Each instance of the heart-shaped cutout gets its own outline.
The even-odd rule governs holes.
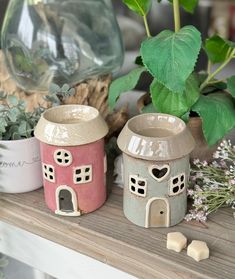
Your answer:
[[[150,167],[149,170],[152,177],[159,182],[165,179],[168,175],[170,171],[170,169],[169,165],[164,165],[160,166],[158,165],[154,165]]]

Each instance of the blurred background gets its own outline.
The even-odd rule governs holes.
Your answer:
[[[235,40],[235,0],[200,0],[196,11],[193,15],[182,11],[181,15],[182,25],[193,24],[200,30],[204,38],[215,33],[217,33],[223,37],[231,40]],[[112,0],[122,34],[125,48],[125,56],[124,63],[119,75],[126,73],[135,66],[134,62],[135,58],[139,55],[138,50],[142,40],[145,38],[145,30],[143,25],[142,18],[134,14],[123,5],[121,0]],[[161,4],[158,4],[157,1],[153,1],[153,5],[149,17],[150,30],[152,35],[156,35],[160,31],[164,29],[173,29],[173,14],[171,5],[167,0],[163,0]],[[11,259],[8,259],[9,262],[5,262],[5,267],[1,268],[4,272],[6,278],[10,279],[21,278],[27,279],[44,278],[50,278],[45,275],[15,261]],[[0,29],[1,27],[4,16],[9,0],[0,0]],[[206,58],[203,53],[201,53],[198,65],[198,69],[205,69],[207,64]],[[146,75],[138,86],[138,89],[144,90],[149,82],[148,78]],[[221,73],[221,78],[229,72],[235,72],[235,64],[233,63]]]

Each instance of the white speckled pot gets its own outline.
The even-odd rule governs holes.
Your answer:
[[[42,182],[41,161],[40,156],[39,141],[33,137],[28,139],[5,141],[0,141],[0,192],[13,193],[20,193],[32,191],[37,189],[41,187],[43,183]]]

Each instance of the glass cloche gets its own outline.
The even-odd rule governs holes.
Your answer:
[[[120,32],[111,4],[111,0],[11,0],[4,21],[2,32],[2,46],[7,67],[10,73],[17,83],[19,87],[27,91],[47,91],[50,83],[53,82],[61,85],[67,83],[73,85],[83,80],[96,76],[118,71],[123,61],[123,50]]]

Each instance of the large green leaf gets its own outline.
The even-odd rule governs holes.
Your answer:
[[[206,40],[205,45],[205,50],[207,54],[210,61],[215,64],[215,63],[219,63],[223,62],[227,59],[229,52],[232,48],[235,48],[235,44],[234,43],[224,39],[217,35],[215,35],[210,38]]]
[[[123,0],[123,3],[127,5],[129,9],[130,9],[136,13],[142,16],[146,16],[149,11],[151,7],[152,1],[153,0]]]
[[[200,93],[199,89],[198,82],[194,76],[195,75],[191,75],[188,79],[186,83],[186,88],[183,94],[178,94],[171,91],[164,86],[155,79],[151,85],[150,89],[153,103],[157,111],[174,115],[180,117],[184,115],[189,112],[193,104],[198,100]]]
[[[141,50],[141,54],[144,65],[155,78],[173,92],[183,92],[185,88],[185,82],[194,69],[201,46],[201,36],[199,31],[194,26],[186,26],[176,33],[169,30],[163,31],[158,36],[146,40],[142,43]]]
[[[184,10],[188,12],[193,13],[195,9],[198,4],[198,1],[200,0],[179,0],[180,5],[184,8]],[[173,0],[172,0],[167,0],[170,1],[172,4]]]
[[[231,76],[233,77],[230,77],[227,81],[228,90],[234,98],[235,96],[235,76]]]
[[[128,91],[133,89],[136,85],[141,75],[146,70],[144,67],[140,67],[133,70],[125,76],[119,78],[112,82],[110,86],[109,91],[108,102],[111,109],[113,109],[115,105],[117,100],[121,94]]]
[[[203,132],[207,142],[210,146],[216,143],[226,135],[231,129],[235,127],[235,107],[233,98],[229,95],[224,92],[219,93],[211,94],[207,96],[201,95],[199,99],[192,109],[193,111],[198,113],[202,119]]]

